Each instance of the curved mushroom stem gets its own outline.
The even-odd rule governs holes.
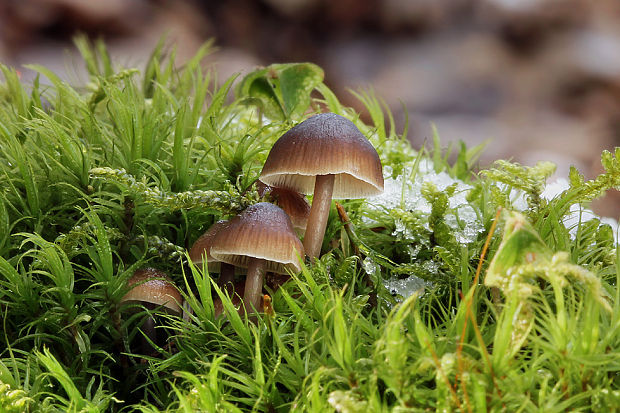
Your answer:
[[[328,175],[320,175],[316,177],[313,200],[308,219],[304,240],[304,248],[306,253],[311,259],[319,257],[322,243],[325,233],[332,198],[335,176],[332,174]]]
[[[245,305],[249,312],[255,311],[258,312],[260,308],[264,278],[266,271],[266,260],[255,258],[250,260],[248,267],[243,300]]]
[[[226,291],[231,295],[233,291],[234,277],[235,269],[234,265],[222,262],[220,265],[220,275],[218,281],[218,286]]]

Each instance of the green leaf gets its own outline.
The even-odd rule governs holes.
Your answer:
[[[285,119],[285,114],[279,98],[275,90],[275,86],[270,83],[267,78],[268,69],[259,69],[245,76],[238,85],[236,89],[236,96],[249,105],[254,105],[260,108],[266,116],[275,120],[281,120]]]
[[[319,67],[310,63],[302,63],[298,64],[284,65],[279,76],[279,85],[286,114],[289,119],[301,116],[307,109],[310,103],[311,93],[316,87],[322,83],[324,75],[323,70]]]
[[[83,398],[72,379],[67,373],[63,367],[51,353],[47,347],[44,347],[42,352],[35,353],[40,362],[42,363],[49,372],[49,374],[59,382],[69,397],[70,402],[73,406],[73,411],[90,411],[93,406],[89,406],[88,401]]]
[[[275,120],[290,120],[302,116],[308,108],[311,100],[311,92],[322,84],[324,74],[321,68],[311,63],[297,63],[293,64],[275,64],[255,71],[245,76],[236,88],[236,94],[238,98],[242,98],[246,103],[258,106],[264,113],[268,117]]]
[[[551,252],[539,235],[523,215],[514,212],[509,214],[505,224],[503,237],[498,249],[489,266],[485,279],[485,285],[494,286],[504,289],[510,283],[509,274],[511,274],[510,269],[525,264],[531,264],[538,260],[549,260],[551,257]]]

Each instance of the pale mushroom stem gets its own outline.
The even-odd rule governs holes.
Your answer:
[[[232,294],[233,288],[235,268],[234,265],[222,262],[220,265],[220,275],[218,281],[218,286],[226,291],[230,294]]]
[[[261,297],[264,279],[266,271],[266,260],[256,258],[250,260],[248,265],[246,281],[244,291],[244,303],[249,312],[260,311]]]
[[[312,259],[319,257],[329,215],[335,179],[334,174],[316,176],[313,200],[308,219],[304,240],[304,248],[307,255]]]

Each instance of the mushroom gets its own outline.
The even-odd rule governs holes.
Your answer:
[[[308,256],[314,258],[319,256],[329,214],[332,198],[360,198],[381,194],[384,185],[381,162],[377,153],[372,145],[352,122],[342,116],[332,113],[326,113],[313,116],[289,130],[276,141],[269,154],[260,176],[260,180],[271,186],[290,189],[306,194],[314,194],[303,243]]]
[[[218,285],[227,290],[230,294],[232,285],[234,281],[235,269],[234,265],[221,262],[212,257],[210,251],[215,235],[221,230],[225,228],[228,223],[226,220],[220,220],[215,223],[200,237],[193,244],[189,252],[190,258],[194,264],[202,264],[206,257],[209,273],[219,273]]]
[[[225,231],[219,231],[214,238],[211,248],[211,254],[215,259],[248,269],[244,292],[244,304],[250,308],[259,309],[264,278],[266,271],[284,274],[290,271],[297,272],[301,270],[299,259],[304,253],[303,245],[295,233],[290,219],[282,209],[272,203],[262,202],[249,207],[229,221]]]
[[[280,188],[272,187],[258,180],[257,183],[258,194],[262,197],[269,193],[276,204],[286,212],[298,234],[303,235],[305,231],[310,211],[310,205],[304,195],[298,192],[284,188]]]
[[[131,289],[121,298],[120,304],[139,303],[150,310],[160,307],[173,314],[180,315],[182,298],[179,291],[165,273],[159,270],[152,268],[145,268],[136,271],[128,281],[128,285]],[[157,343],[157,335],[155,329],[155,321],[153,317],[149,316],[144,322],[142,326],[142,331],[152,342]],[[152,346],[145,338],[142,343],[142,348],[145,353],[152,352]]]

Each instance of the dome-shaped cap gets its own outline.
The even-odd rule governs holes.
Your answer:
[[[206,255],[209,272],[219,273],[220,269],[220,262],[211,256],[210,251],[213,241],[217,233],[227,225],[228,221],[224,220],[221,220],[216,222],[201,236],[193,243],[188,255],[194,264],[201,264]]]
[[[272,187],[258,180],[257,183],[258,192],[261,197],[268,193],[269,193],[277,205],[284,210],[289,217],[295,229],[299,230],[302,234],[305,231],[311,207],[305,195],[294,190],[283,188]]]
[[[121,299],[121,303],[126,302],[143,302],[165,307],[174,312],[181,313],[180,303],[183,301],[181,295],[170,279],[162,271],[152,268],[145,268],[136,271],[128,281],[128,285],[133,288]]]
[[[384,184],[381,163],[376,150],[353,123],[342,116],[332,113],[325,113],[316,115],[295,126],[279,138],[271,149],[260,176],[260,180],[271,186],[289,188],[305,194],[313,194],[316,175],[335,175],[333,198],[360,198],[381,194]]]
[[[301,268],[298,257],[304,255],[303,245],[295,233],[290,219],[282,209],[270,203],[263,202],[251,206],[230,220],[225,231],[219,231],[215,237],[211,250],[211,254],[215,259],[241,267],[247,268],[251,258],[257,258],[266,260],[266,271],[281,273],[287,273],[287,271],[300,271]]]

